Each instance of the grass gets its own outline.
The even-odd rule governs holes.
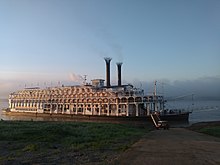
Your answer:
[[[129,148],[132,144],[143,136],[147,132],[146,128],[129,125],[119,124],[97,123],[62,122],[44,122],[10,121],[0,121],[0,149],[0,164],[6,161],[11,161],[13,160],[25,163],[23,158],[28,161],[26,158],[28,154],[33,163],[42,163],[42,161],[46,161],[50,163],[56,162],[57,163],[67,163],[68,159],[63,159],[61,154],[65,154],[70,156],[72,162],[74,158],[76,165],[80,158],[81,164],[83,160],[90,161],[96,157],[96,161],[101,161],[115,152],[121,152]]]
[[[211,135],[217,137],[219,137],[220,139],[220,126],[213,126],[211,127],[206,127],[199,130],[199,132]]]
[[[196,123],[190,126],[189,129],[194,130],[192,131],[196,131],[198,132],[207,134],[212,136],[219,137],[220,139],[220,121],[215,121],[211,122],[206,122]]]

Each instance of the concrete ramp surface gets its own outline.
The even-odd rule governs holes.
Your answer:
[[[119,164],[124,164],[129,165],[127,164],[135,165],[133,164],[142,165],[173,165],[171,164],[178,165],[215,165],[220,164],[220,138],[218,138],[203,134],[188,130],[184,128],[171,128],[169,131],[165,130],[155,130],[151,132],[144,136],[141,140],[136,143],[129,149],[122,154],[119,158],[116,163]]]

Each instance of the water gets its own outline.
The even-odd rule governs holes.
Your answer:
[[[220,121],[220,100],[197,100],[195,101],[172,101],[167,103],[167,108],[182,108],[189,111],[193,111],[192,112],[189,117],[189,122],[192,123],[200,122],[215,121]]]
[[[9,118],[2,113],[2,109],[5,108],[9,107],[8,106],[8,100],[6,99],[0,99],[0,119],[7,120],[9,120]]]
[[[167,108],[182,108],[186,109],[194,111],[190,114],[189,120],[189,123],[203,122],[210,121],[220,121],[220,100],[198,100],[193,102],[191,101],[171,101],[166,104],[167,106]],[[8,103],[7,100],[4,100],[0,99],[0,119],[7,120],[31,120],[31,117],[27,116],[9,116],[2,113],[2,108],[6,108],[8,107]],[[38,118],[36,119],[41,121],[45,120],[48,120],[48,117],[47,119],[43,118]],[[55,120],[65,120],[63,119],[52,119]]]

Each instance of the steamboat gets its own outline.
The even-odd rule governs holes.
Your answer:
[[[26,88],[22,90],[14,92],[9,95],[9,106],[8,111],[12,113],[32,114],[57,115],[61,115],[79,117],[99,118],[99,117],[123,119],[132,120],[146,120],[150,119],[150,115],[156,113],[164,120],[175,120],[188,121],[189,112],[178,111],[170,113],[164,106],[165,102],[164,97],[156,94],[156,89],[153,95],[144,95],[144,89],[136,88],[130,84],[124,85],[121,82],[121,69],[122,63],[117,63],[118,85],[110,85],[110,66],[111,58],[105,58],[106,70],[106,85],[104,79],[92,79],[91,84],[85,83],[81,85],[53,87],[48,87],[44,89],[38,87],[30,88]]]

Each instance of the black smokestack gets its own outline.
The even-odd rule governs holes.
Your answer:
[[[108,87],[112,86],[110,84],[110,66],[111,58],[107,57],[105,59],[104,57],[106,64],[106,86]]]
[[[118,86],[119,86],[123,85],[121,83],[121,69],[122,63],[120,62],[121,63],[117,63],[118,73]]]

